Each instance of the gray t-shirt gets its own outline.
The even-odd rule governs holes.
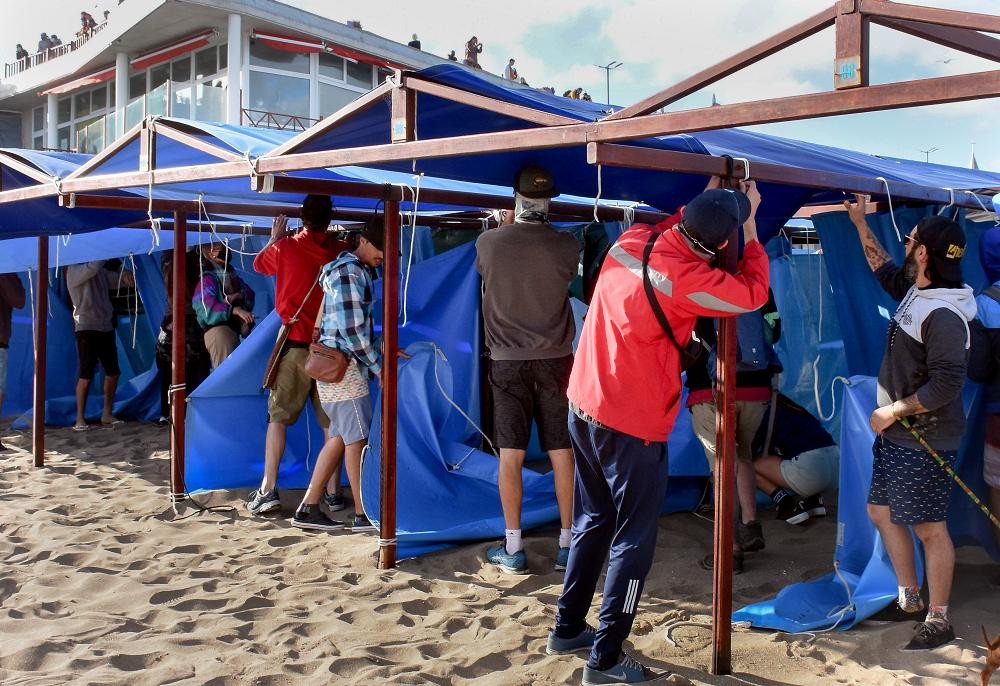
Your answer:
[[[579,244],[572,235],[558,232],[550,224],[532,223],[515,223],[485,232],[478,237],[476,266],[484,281],[483,310],[487,346],[493,360],[515,360],[554,359],[572,354],[575,325],[569,300],[568,287],[577,276],[579,260]]]
[[[93,261],[81,264],[68,266],[66,272],[67,283],[73,306],[74,327],[76,331],[100,331],[105,332],[113,330],[113,308],[109,291],[111,273],[104,268],[105,261]]]

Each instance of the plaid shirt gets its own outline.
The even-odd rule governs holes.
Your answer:
[[[374,286],[370,274],[354,254],[345,251],[335,260],[324,267],[320,282],[325,294],[320,330],[320,342],[329,347],[335,348],[356,358],[359,363],[376,375],[381,372],[381,362],[374,335]]]

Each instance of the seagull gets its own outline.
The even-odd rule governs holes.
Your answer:
[[[935,60],[938,62],[946,64],[950,63],[955,58],[947,58],[949,59],[945,59]]]

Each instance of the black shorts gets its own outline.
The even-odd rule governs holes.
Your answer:
[[[546,451],[571,448],[567,422],[568,404],[566,393],[574,356],[570,355],[562,358],[525,361],[491,360],[489,377],[494,405],[496,448],[526,450],[530,439],[532,418],[537,423],[541,450]]]
[[[118,360],[116,335],[114,331],[76,331],[76,336],[79,365],[79,379],[93,380],[98,360],[107,376],[120,376],[120,370]]]
[[[952,482],[946,470],[925,450],[900,446],[879,436],[873,446],[873,470],[868,502],[873,505],[888,506],[890,510],[890,519],[894,524],[907,525],[946,521]],[[957,451],[942,451],[938,454],[947,464],[953,465],[957,457]]]

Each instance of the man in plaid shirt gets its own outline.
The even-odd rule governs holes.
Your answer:
[[[378,378],[381,372],[381,361],[374,334],[374,285],[369,269],[377,267],[383,262],[384,226],[381,217],[369,222],[364,231],[350,236],[348,243],[349,251],[345,251],[322,269],[320,281],[324,294],[319,343],[339,350],[348,356],[349,364],[343,379],[337,384],[318,382],[320,402],[330,422],[328,438],[319,454],[310,484],[292,522],[296,527],[329,531],[343,525],[322,512],[319,505],[329,478],[339,472],[340,460],[346,456],[348,477],[355,503],[354,531],[366,531],[374,528],[365,513],[359,496],[361,455],[367,442],[373,411],[368,385],[369,373]]]

